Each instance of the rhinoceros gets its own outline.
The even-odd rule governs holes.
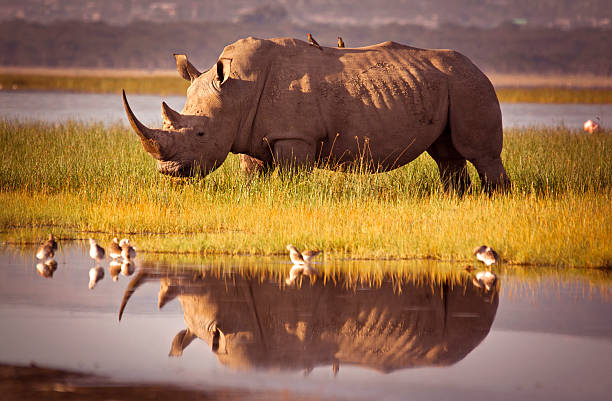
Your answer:
[[[170,355],[179,357],[192,341],[198,338],[206,342],[222,364],[237,369],[259,368],[309,371],[318,366],[331,365],[335,373],[341,364],[351,364],[386,372],[413,367],[451,365],[461,360],[486,337],[494,320],[498,304],[497,288],[483,290],[474,285],[466,274],[458,279],[444,278],[436,283],[424,273],[399,286],[388,278],[377,286],[347,285],[348,280],[340,274],[332,281],[302,282],[301,287],[284,286],[282,281],[231,273],[215,277],[212,273],[194,278],[194,274],[149,270],[140,271],[128,286],[120,310],[121,317],[128,300],[138,286],[147,280],[160,280],[159,307],[178,297],[183,310],[186,329],[180,331],[173,340]]]
[[[260,162],[264,169],[275,166],[324,167],[335,168],[353,162],[367,162],[373,172],[383,172],[405,165],[425,151],[437,162],[443,184],[463,191],[469,184],[465,160],[474,164],[485,189],[506,188],[509,182],[500,157],[503,139],[500,105],[492,85],[486,76],[466,57],[456,51],[421,49],[390,42],[359,48],[316,48],[303,41],[289,38],[261,39],[250,37],[226,46],[216,64],[202,74],[182,55],[175,55],[179,74],[190,82],[185,106],[180,114],[162,102],[163,129],[151,129],[140,123],[131,110],[123,93],[124,104],[129,121],[143,143],[145,150],[157,160],[160,173],[182,176],[197,174],[206,175],[222,164],[230,152],[245,155]]]

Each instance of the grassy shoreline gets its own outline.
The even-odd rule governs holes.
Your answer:
[[[170,95],[185,95],[189,83],[175,75],[157,74],[145,74],[139,75],[127,73],[102,76],[94,75],[83,75],[75,73],[71,75],[35,73],[4,72],[0,71],[0,90],[23,90],[64,91],[90,93],[120,93],[123,88],[130,93]],[[504,84],[495,88],[500,102],[509,103],[557,103],[612,104],[612,87],[607,86],[601,87],[568,87],[560,80],[556,85],[551,84],[557,81],[535,80],[528,78],[524,83],[518,77],[516,83],[512,84],[502,80]],[[597,81],[593,80],[594,86]]]
[[[289,177],[269,176],[250,179],[240,174],[236,157],[232,156],[216,171],[204,179],[177,180],[157,174],[153,162],[128,128],[71,123],[58,125],[0,121],[0,239],[20,242],[37,241],[49,231],[74,238],[76,232],[92,232],[106,241],[119,232],[139,235],[139,248],[157,252],[183,252],[201,254],[283,255],[287,242],[299,247],[324,249],[326,259],[358,258],[381,259],[429,258],[454,261],[472,261],[471,249],[485,243],[499,250],[505,263],[612,268],[612,131],[589,136],[562,128],[507,130],[503,158],[514,186],[511,194],[488,197],[478,191],[478,180],[473,167],[469,169],[476,191],[461,198],[441,191],[436,165],[426,154],[404,167],[385,174],[339,173],[321,170]]]

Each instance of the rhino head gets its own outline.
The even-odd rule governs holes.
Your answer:
[[[123,90],[123,100],[126,113],[131,126],[140,138],[145,150],[157,160],[158,172],[174,176],[206,175],[221,165],[229,153],[238,129],[239,120],[234,109],[235,105],[229,95],[231,59],[222,59],[217,62],[216,66],[203,73],[198,72],[183,55],[175,55],[180,76],[191,82],[187,95],[187,101],[184,110],[180,113],[169,107],[166,103],[162,101],[162,111],[163,125],[162,129],[152,129],[147,127],[136,118],[129,105]]]

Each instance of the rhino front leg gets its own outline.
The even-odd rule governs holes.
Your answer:
[[[287,140],[277,140],[274,144],[273,148],[276,165],[282,169],[280,170],[293,171],[299,171],[310,170],[314,167],[315,161],[315,150],[314,146],[302,140],[289,139]]]

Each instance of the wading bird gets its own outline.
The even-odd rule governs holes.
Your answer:
[[[112,259],[117,259],[121,257],[122,250],[117,237],[114,237],[108,248],[109,254]]]
[[[296,248],[291,244],[287,244],[286,248],[290,253],[290,258],[292,262],[296,265],[300,265],[307,264],[311,263],[312,259],[321,253],[320,249],[316,251],[311,250],[305,251],[302,253]]]
[[[90,245],[89,256],[95,261],[93,262],[98,262],[104,259],[105,257],[105,250],[99,245],[98,245],[94,239],[90,238],[89,241]]]
[[[474,249],[473,253],[479,261],[483,262],[485,265],[490,266],[498,262],[499,260],[498,254],[491,248],[485,245],[483,245]]]
[[[596,121],[591,120],[587,120],[584,124],[584,131],[589,133],[591,134],[596,132],[599,131],[600,125],[600,118],[596,116]]]
[[[121,248],[121,256],[123,257],[124,261],[125,262],[129,261],[135,258],[136,258],[136,252],[134,248],[129,244],[129,240],[125,238],[121,240],[119,244]]]
[[[37,249],[36,257],[41,260],[49,259],[54,257],[54,254],[57,249],[57,243],[54,238],[53,234],[49,234],[48,239]]]

